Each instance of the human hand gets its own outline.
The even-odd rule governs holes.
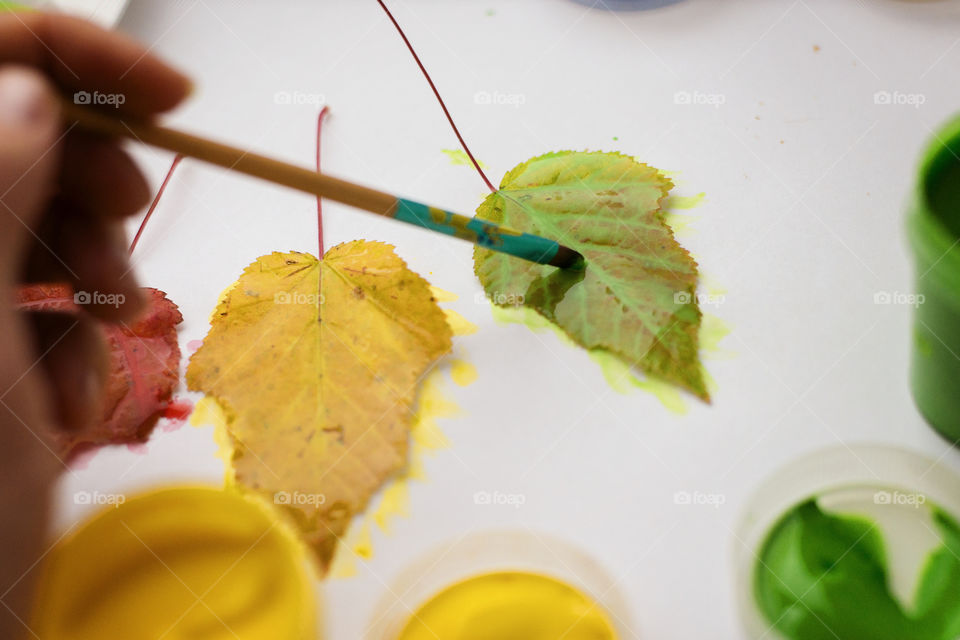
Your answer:
[[[100,392],[105,374],[106,358],[95,320],[126,321],[143,306],[138,285],[129,268],[122,218],[138,211],[150,198],[147,183],[129,156],[115,142],[65,127],[60,118],[59,99],[79,92],[122,97],[122,112],[142,118],[173,108],[190,92],[190,82],[129,39],[76,19],[36,12],[0,13],[0,329],[0,519],[0,602],[0,638],[27,636],[31,570],[45,550],[45,526],[49,492],[63,463],[46,444],[45,434],[55,429],[82,429],[101,415]],[[18,311],[13,304],[16,287],[27,282],[67,282],[77,290],[97,294],[78,316]]]

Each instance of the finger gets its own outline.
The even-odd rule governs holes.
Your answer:
[[[35,66],[50,74],[61,88],[72,97],[74,92],[84,91],[91,94],[96,91],[105,96],[123,96],[121,109],[135,115],[147,115],[170,110],[187,96],[192,85],[187,77],[162,62],[134,41],[117,33],[104,30],[88,22],[76,18],[40,12],[15,12],[0,14],[0,61],[13,61]]]
[[[11,284],[11,277],[26,251],[28,239],[53,191],[54,176],[59,164],[60,150],[57,142],[61,136],[58,105],[54,91],[43,75],[33,69],[17,66],[0,66],[0,171],[0,284]]]
[[[126,280],[135,276],[126,273],[130,268],[129,251],[121,220],[89,212],[75,202],[55,197],[35,231],[35,238],[19,271],[17,283],[65,283],[81,292],[117,293],[115,286],[103,287],[103,277],[89,275],[90,268],[123,269],[114,273],[115,278]],[[126,320],[133,316],[139,307],[140,291],[129,302],[133,305],[128,309],[122,307],[118,316],[112,303],[106,311],[101,309],[102,305],[92,304],[86,310],[103,319]],[[111,243],[117,245],[105,250],[104,246]],[[104,236],[95,238],[91,242],[91,236]]]
[[[102,333],[94,320],[84,314],[32,312],[26,314],[27,321],[32,327],[35,344],[35,353],[40,354],[40,363],[47,378],[52,399],[53,417],[58,426],[67,430],[81,430],[93,426],[102,417],[103,390],[105,385],[109,362]]]
[[[2,610],[10,614],[0,620],[0,637],[12,638],[23,632],[20,620],[29,618],[32,607],[32,587],[37,574],[32,569],[44,555],[47,545],[41,532],[45,530],[51,492],[57,473],[66,467],[52,440],[53,420],[48,409],[50,396],[30,349],[30,336],[22,319],[10,309],[1,309],[0,314],[0,331],[5,338],[0,344],[0,417],[0,504],[6,514],[17,514],[16,518],[8,517],[0,531],[0,549],[4,550],[4,560],[0,565],[0,586],[5,592]]]
[[[148,184],[131,157],[114,143],[104,138],[73,130],[65,139],[61,177],[61,197],[80,204],[86,209],[106,218],[116,218],[130,215],[140,210],[149,202],[150,194]]]
[[[108,219],[81,209],[71,202],[65,202],[58,199],[50,215],[55,220],[47,246],[51,255],[66,271],[84,309],[98,318],[114,322],[132,319],[145,305],[140,287],[129,263],[127,240],[120,221]]]
[[[54,198],[35,227],[25,258],[21,264],[17,279],[17,283],[71,283],[75,281],[76,276],[53,247],[61,235],[62,213],[67,207]],[[71,205],[70,210],[77,209]]]

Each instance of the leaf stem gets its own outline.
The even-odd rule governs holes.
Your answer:
[[[182,161],[184,156],[178,154],[174,159],[155,197],[143,219],[130,245],[128,255],[132,255],[145,228],[148,222],[152,216],[161,198],[164,193],[173,174],[178,165]]]
[[[321,141],[322,125],[325,117],[329,111],[329,107],[325,105],[321,110],[318,116],[316,132],[316,169],[318,173],[321,171]],[[322,259],[324,252],[323,223],[322,218],[322,199],[319,195],[317,198],[317,218],[318,240],[318,260]]]
[[[497,190],[487,177],[469,148],[455,123],[436,86],[403,30],[388,8],[383,0],[376,0],[380,5],[396,29],[406,45],[427,81],[441,107],[461,146],[490,191],[496,194]]]

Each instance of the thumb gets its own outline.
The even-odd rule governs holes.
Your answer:
[[[0,286],[11,286],[23,260],[32,229],[36,227],[43,209],[54,193],[54,185],[60,159],[59,140],[61,136],[60,111],[56,92],[44,75],[29,67],[6,65],[0,67],[0,250]]]

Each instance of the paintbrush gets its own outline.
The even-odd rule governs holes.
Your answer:
[[[62,110],[66,121],[88,131],[115,137],[124,137],[282,185],[437,232],[467,240],[479,246],[537,263],[565,267],[582,264],[582,255],[558,242],[535,235],[517,231],[489,222],[465,216],[379,191],[224,144],[148,122],[129,119],[119,113],[114,114],[65,101]]]

